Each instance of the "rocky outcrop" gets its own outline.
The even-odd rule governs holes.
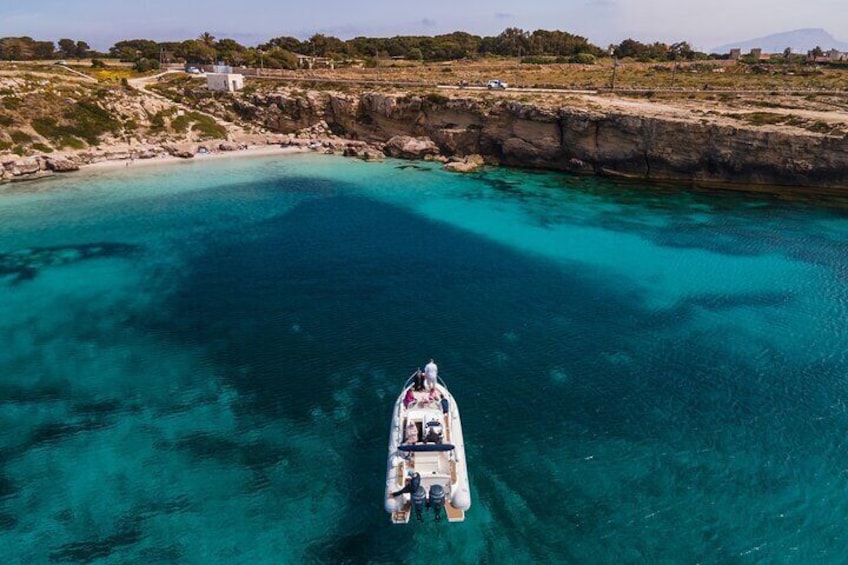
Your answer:
[[[6,159],[0,162],[0,182],[18,181],[39,178],[52,174],[54,172],[65,172],[78,170],[79,166],[75,163],[67,159],[53,158],[40,155],[39,156],[17,159]]]
[[[471,155],[464,158],[455,158],[444,164],[443,169],[453,172],[464,173],[469,173],[474,172],[481,168],[486,163],[481,155]]]
[[[430,139],[426,137],[416,137],[397,135],[388,140],[384,146],[383,150],[388,156],[410,159],[422,159],[427,155],[437,155],[441,152],[438,146]]]
[[[485,163],[662,181],[717,184],[798,186],[828,189],[848,189],[848,144],[844,138],[800,129],[789,130],[716,120],[642,115],[636,110],[596,110],[587,106],[550,108],[507,100],[449,99],[439,95],[419,96],[367,93],[362,95],[315,93],[305,96],[293,91],[264,99],[273,101],[273,108],[263,108],[255,96],[252,103],[258,116],[273,116],[263,121],[265,125],[277,124],[286,133],[321,123],[348,138],[386,143],[385,150],[388,155],[405,158],[422,158],[437,152],[449,156],[483,155]],[[472,167],[461,162],[447,168],[459,170]]]
[[[70,172],[79,170],[79,164],[68,159],[56,158],[58,159],[48,158],[46,161],[47,168],[52,171],[57,172]]]

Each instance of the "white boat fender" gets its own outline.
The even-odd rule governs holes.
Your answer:
[[[470,508],[471,503],[470,500],[470,494],[467,488],[458,488],[452,495],[451,499],[451,503],[453,507],[461,510],[466,511]]]
[[[393,513],[401,509],[403,502],[403,498],[396,497],[389,495],[385,502],[384,507],[387,512]]]

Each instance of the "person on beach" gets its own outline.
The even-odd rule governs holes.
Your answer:
[[[431,390],[435,388],[438,378],[438,368],[432,357],[424,368],[425,378],[427,385]]]

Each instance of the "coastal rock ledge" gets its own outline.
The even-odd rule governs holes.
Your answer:
[[[411,159],[430,159],[479,155],[489,164],[695,185],[738,187],[786,187],[848,192],[848,138],[841,134],[823,133],[809,128],[755,124],[733,115],[694,113],[669,106],[631,103],[603,108],[592,104],[570,105],[550,102],[545,106],[508,99],[489,100],[379,93],[304,92],[291,89],[279,89],[272,98],[253,97],[250,118],[272,131],[287,134],[312,124],[323,124],[348,139],[363,140],[373,144],[383,143],[388,156]],[[449,171],[473,170],[474,164],[463,162],[448,165]]]

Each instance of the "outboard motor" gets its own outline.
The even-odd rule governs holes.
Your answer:
[[[411,494],[411,498],[414,510],[418,521],[423,521],[423,516],[422,516],[427,497],[425,490],[423,486],[419,486],[417,490]]]
[[[429,505],[433,510],[436,521],[440,521],[442,516],[442,511],[445,501],[445,492],[443,486],[438,484],[436,484],[430,487],[429,498]]]

